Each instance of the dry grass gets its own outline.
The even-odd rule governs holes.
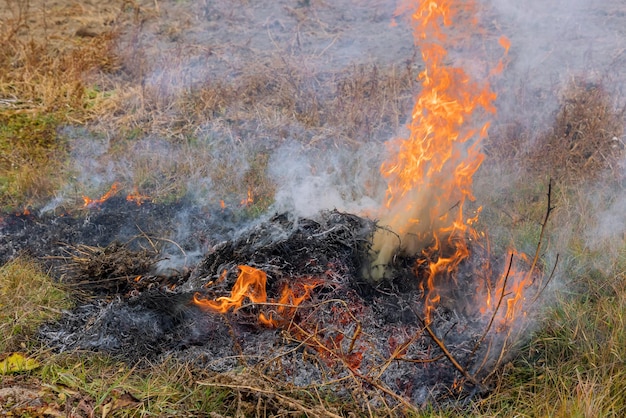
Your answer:
[[[593,181],[608,173],[615,175],[619,169],[619,164],[626,152],[626,145],[623,141],[625,107],[616,109],[612,96],[602,84],[575,79],[564,90],[552,130],[538,137],[536,144],[524,159],[532,172],[552,177],[558,181],[567,182]]]
[[[275,188],[266,173],[270,152],[288,141],[297,141],[304,146],[325,150],[335,147],[358,147],[362,144],[387,139],[399,130],[411,106],[415,75],[411,68],[366,66],[354,67],[334,73],[310,75],[307,69],[278,56],[271,59],[250,63],[227,81],[210,77],[205,81],[173,89],[183,68],[156,73],[148,84],[140,79],[121,80],[99,109],[107,109],[90,128],[94,135],[108,138],[108,152],[86,158],[97,163],[100,168],[90,174],[110,179],[103,189],[93,191],[88,184],[72,185],[85,194],[102,193],[115,180],[129,188],[134,187],[158,201],[194,194],[212,195],[214,203],[224,199],[230,204],[242,201],[250,194],[262,210],[272,202]],[[109,174],[111,165],[116,166],[114,179]]]
[[[14,207],[20,204],[34,204],[52,195],[66,181],[67,173],[64,169],[65,145],[57,132],[58,127],[67,124],[84,124],[96,117],[103,95],[90,78],[95,72],[108,73],[116,69],[116,61],[112,49],[112,34],[108,32],[92,37],[64,37],[60,47],[56,36],[37,37],[37,31],[46,31],[46,25],[51,24],[59,16],[31,6],[29,2],[7,1],[0,19],[0,43],[4,46],[0,50],[0,146],[2,153],[0,160],[0,205]]]
[[[512,120],[508,124],[496,127],[491,137],[485,142],[486,150],[490,158],[489,164],[513,164],[524,172],[525,176],[544,179],[552,178],[559,184],[568,186],[595,181],[608,175],[614,178],[620,175],[620,164],[626,154],[626,144],[624,140],[624,121],[626,107],[620,103],[621,97],[611,90],[600,81],[589,80],[583,77],[575,77],[559,93],[558,109],[552,121],[552,126],[539,132],[532,131],[527,120]]]
[[[314,58],[287,55],[279,52],[232,66],[228,74],[218,77],[202,65],[190,66],[190,62],[201,60],[204,55],[224,54],[229,45],[221,45],[219,50],[202,50],[202,46],[180,47],[162,57],[147,56],[151,46],[145,36],[143,25],[164,26],[158,5],[120,3],[96,10],[84,9],[78,26],[66,28],[68,17],[76,16],[77,10],[57,6],[47,9],[45,4],[5,0],[8,6],[0,30],[0,38],[6,46],[0,58],[0,119],[7,127],[0,137],[0,148],[11,149],[0,161],[0,183],[4,207],[16,207],[25,203],[36,206],[69,188],[77,197],[102,193],[116,180],[129,189],[135,188],[157,200],[177,199],[189,193],[192,181],[211,187],[202,192],[215,196],[215,202],[233,196],[240,202],[250,193],[265,207],[272,201],[274,186],[266,180],[260,182],[249,178],[263,178],[268,159],[257,154],[266,154],[287,140],[322,149],[338,146],[357,147],[362,143],[386,140],[400,129],[412,105],[416,72],[410,65],[394,66],[362,65],[336,71],[318,70]],[[68,180],[88,162],[81,160],[68,160],[65,155],[76,147],[72,130],[81,125],[87,127],[87,136],[106,139],[105,152],[85,157],[98,166],[88,176],[106,179],[104,184]],[[173,19],[157,35],[168,38],[168,32],[185,30],[185,21]],[[38,132],[20,129],[24,126],[45,125],[45,135],[40,135],[39,148],[31,146]],[[106,171],[116,165],[115,177]],[[241,151],[234,162],[233,148]],[[59,135],[62,126],[73,127]]]
[[[0,267],[0,336],[0,353],[4,354],[14,350],[24,349],[30,344],[33,334],[39,325],[46,321],[52,320],[58,317],[62,310],[70,307],[69,299],[64,291],[45,274],[39,268],[35,262],[24,259],[17,259]]]

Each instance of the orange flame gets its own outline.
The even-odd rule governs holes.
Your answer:
[[[512,250],[511,259],[512,265],[504,272],[500,276],[492,292],[487,292],[485,300],[486,307],[481,308],[481,313],[486,313],[487,309],[493,310],[498,309],[496,318],[498,324],[503,325],[512,321],[522,313],[523,305],[525,298],[525,290],[529,288],[533,283],[532,272],[523,270],[516,266],[522,263],[528,266],[528,259],[525,254]],[[500,308],[498,304],[502,305]]]
[[[313,280],[309,283],[296,283],[292,288],[286,285],[282,289],[280,299],[276,302],[268,299],[266,290],[267,276],[264,271],[245,265],[239,265],[240,273],[231,291],[231,296],[218,297],[214,300],[204,299],[197,292],[193,298],[193,302],[201,308],[224,314],[230,311],[239,309],[247,298],[253,303],[272,305],[276,308],[267,314],[263,312],[259,314],[259,322],[269,327],[278,327],[282,321],[275,319],[275,315],[287,320],[295,314],[296,309],[304,300],[308,299],[312,290],[322,282]]]
[[[92,199],[86,196],[83,196],[84,204],[85,208],[97,207],[103,203],[108,199],[118,193],[120,185],[118,182],[115,182],[107,192],[98,199]]]
[[[254,202],[254,198],[253,193],[251,188],[249,187],[248,189],[246,198],[242,199],[240,203],[241,205],[242,206],[249,206],[253,204]]]
[[[508,52],[510,48],[510,41],[507,37],[503,36],[501,36],[499,40],[499,44],[501,45],[505,52],[505,56],[508,55]],[[504,60],[500,59],[498,63],[491,73],[492,75],[496,75],[500,74],[503,70],[505,66]]]
[[[261,270],[249,266],[239,265],[240,273],[231,291],[231,297],[219,297],[215,300],[201,299],[198,294],[194,295],[194,302],[201,307],[206,308],[218,313],[226,313],[231,309],[239,309],[247,297],[252,303],[263,303],[267,302],[266,284],[267,280],[266,273]]]
[[[28,205],[27,204],[21,212],[16,212],[16,215],[19,216],[28,216],[32,214],[32,213]]]
[[[134,202],[139,206],[148,201],[151,201],[151,197],[149,196],[144,195],[140,194],[137,187],[134,187],[133,192],[128,194],[125,199],[130,202]]]
[[[411,10],[416,45],[420,48],[425,67],[419,76],[422,86],[413,110],[409,137],[395,141],[391,144],[392,157],[381,165],[381,173],[387,179],[386,212],[381,221],[401,236],[400,250],[412,253],[421,250],[426,259],[426,319],[430,318],[430,313],[440,298],[435,280],[443,276],[453,278],[459,264],[470,255],[466,238],[479,236],[472,226],[477,220],[478,213],[468,216],[465,212],[466,199],[473,202],[472,179],[484,159],[480,146],[481,140],[486,137],[489,126],[487,115],[495,113],[494,101],[496,96],[487,82],[477,82],[462,68],[449,65],[448,49],[463,38],[452,38],[447,31],[453,22],[461,28],[478,29],[472,1],[461,2],[452,0],[430,0],[416,2],[398,11]],[[385,266],[398,248],[397,240],[390,239],[390,235],[382,232],[374,237],[373,250],[377,257],[372,266]],[[510,45],[507,38],[500,37],[500,44],[507,52]]]

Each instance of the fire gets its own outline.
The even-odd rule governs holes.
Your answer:
[[[248,187],[247,191],[246,196],[239,201],[239,205],[242,207],[249,207],[255,203],[254,195],[253,191],[251,187]],[[226,209],[227,205],[226,201],[224,199],[220,199],[219,201],[219,205],[222,210]]]
[[[247,194],[246,198],[242,199],[240,203],[241,206],[249,206],[253,204],[254,202],[254,196],[251,188],[248,188]]]
[[[469,256],[468,240],[481,237],[472,226],[477,220],[478,212],[467,214],[466,203],[474,200],[471,180],[485,158],[480,149],[481,140],[486,137],[490,123],[488,119],[495,114],[494,102],[496,95],[491,89],[488,82],[475,80],[461,67],[450,65],[449,50],[472,36],[452,36],[449,29],[454,22],[456,28],[479,32],[474,3],[470,1],[431,0],[417,2],[399,11],[410,10],[416,43],[420,49],[425,66],[419,77],[422,87],[413,109],[409,137],[396,140],[390,146],[390,158],[381,165],[381,173],[387,180],[385,212],[380,221],[399,236],[381,232],[375,235],[372,249],[375,259],[371,264],[370,276],[375,280],[384,278],[386,266],[395,252],[402,251],[414,254],[421,251],[424,258],[420,267],[428,273],[425,281],[426,319],[440,298],[437,281],[443,277],[452,278],[460,263]],[[499,41],[506,54],[510,45],[508,39],[502,36]],[[485,74],[498,74],[504,66],[502,60],[495,68]]]
[[[30,216],[32,213],[29,207],[29,205],[26,205],[22,211],[19,211],[14,214],[17,216]],[[0,220],[1,222],[1,217]]]
[[[525,265],[529,264],[527,256],[525,254],[512,251],[511,256],[511,264],[507,270],[499,277],[492,295],[487,298],[486,303],[487,308],[492,312],[496,312],[499,324],[505,324],[511,322],[522,313],[523,305],[525,298],[525,290],[531,286],[533,281],[531,271],[525,271],[516,265],[522,263]],[[501,309],[497,304],[503,305]]]
[[[119,182],[115,182],[107,192],[98,199],[92,199],[86,196],[83,196],[84,204],[85,208],[97,207],[103,203],[108,199],[118,193],[120,186]]]
[[[126,196],[126,200],[130,202],[134,202],[139,206],[146,202],[151,200],[151,197],[144,195],[140,194],[137,187],[135,187],[132,193],[130,193]]]
[[[248,266],[243,265],[239,266],[240,272],[239,276],[232,289],[230,297],[220,297],[214,300],[201,299],[198,294],[194,295],[194,302],[203,308],[207,308],[215,312],[224,314],[233,309],[237,309],[241,307],[246,297],[253,303],[263,303],[267,302],[266,284],[267,280],[266,273],[261,270]]]
[[[308,299],[312,290],[322,282],[313,280],[308,283],[297,283],[291,287],[285,284],[278,301],[268,300],[266,289],[267,277],[265,271],[244,265],[238,266],[240,273],[231,291],[231,295],[221,297],[211,300],[203,298],[197,293],[193,296],[193,302],[202,309],[206,309],[216,313],[224,314],[232,310],[236,311],[241,307],[246,299],[255,304],[261,304],[274,307],[269,313],[259,313],[259,322],[269,327],[278,327],[281,322],[277,317],[287,321],[294,315],[297,308],[304,300]]]
[[[121,184],[118,182],[114,182],[109,190],[103,195],[100,198],[96,199],[89,198],[88,196],[83,196],[84,203],[83,207],[88,208],[98,207],[110,198],[114,196],[119,192],[121,188]],[[127,194],[126,199],[127,201],[136,203],[139,206],[147,201],[151,201],[151,197],[144,195],[140,194],[136,186],[131,193]]]

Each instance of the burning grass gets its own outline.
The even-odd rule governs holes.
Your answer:
[[[477,412],[490,416],[494,414],[506,416],[523,411],[524,416],[598,416],[617,417],[626,413],[626,399],[624,381],[626,370],[624,363],[625,348],[624,322],[626,312],[624,303],[626,292],[623,266],[616,266],[610,275],[591,273],[580,279],[575,290],[563,298],[548,318],[544,329],[539,332],[528,347],[527,355],[504,368],[499,378],[499,384],[493,394],[477,405]]]
[[[320,61],[326,50],[310,55],[293,52],[306,46],[304,34],[322,33],[330,47],[341,39],[320,18],[327,5],[303,1],[287,12],[298,24],[287,50],[256,56],[258,44],[183,44],[188,26],[165,2],[127,3],[91,14],[90,5],[84,4],[79,27],[58,35],[55,28],[67,29],[62,17],[77,14],[66,8],[29,7],[29,2],[6,1],[0,34],[4,46],[0,58],[0,123],[0,187],[2,204],[17,208],[38,204],[58,192],[72,196],[46,215],[2,215],[3,257],[12,258],[30,237],[39,237],[33,251],[69,284],[84,306],[66,318],[65,327],[88,328],[83,338],[65,340],[66,347],[131,351],[129,363],[119,363],[108,355],[85,353],[52,355],[32,338],[42,321],[52,321],[69,300],[30,260],[9,261],[0,268],[1,300],[2,359],[14,350],[28,350],[43,366],[2,378],[0,398],[13,414],[138,415],[214,414],[248,416],[296,415],[322,416],[430,414],[433,406],[442,414],[553,416],[620,416],[625,413],[624,384],[624,264],[603,264],[609,255],[625,253],[618,234],[594,252],[588,248],[597,203],[580,197],[582,184],[611,177],[611,187],[623,180],[618,169],[623,156],[623,114],[604,85],[575,80],[565,88],[551,129],[530,133],[522,120],[486,138],[487,165],[476,174],[491,192],[476,194],[485,207],[480,220],[495,237],[492,253],[503,255],[510,244],[532,255],[540,235],[549,176],[554,178],[552,228],[544,242],[561,244],[564,274],[576,284],[561,292],[557,306],[528,344],[484,368],[481,347],[498,352],[482,329],[467,333],[472,324],[464,315],[475,310],[471,285],[444,290],[432,323],[420,324],[422,295],[417,284],[393,278],[374,287],[350,273],[358,272],[370,222],[356,216],[335,224],[300,218],[301,225],[280,217],[232,240],[230,226],[257,217],[271,207],[277,186],[268,175],[272,152],[290,139],[326,154],[345,146],[356,151],[362,143],[379,143],[397,134],[406,121],[417,85],[415,64],[357,64],[337,70]],[[224,301],[232,297],[240,266],[247,263],[266,273],[266,302],[249,301],[257,287],[246,288],[242,305],[221,314],[194,305],[192,300]],[[194,238],[175,243],[181,196],[202,196],[204,206],[191,213]],[[473,387],[472,377],[491,386],[467,404],[410,404],[450,390],[439,399],[453,400],[462,386]],[[161,34],[178,50],[167,59],[151,59],[145,29],[152,24],[162,24]],[[236,28],[248,19],[218,5],[201,7],[200,17],[210,22],[216,16]],[[81,208],[85,196],[104,196],[116,180],[125,193],[143,196],[141,207],[118,196]],[[161,252],[186,259],[181,271],[157,272]],[[302,385],[303,372],[313,361],[328,383]],[[227,70],[217,78],[208,65],[197,65],[196,79],[186,72],[191,63],[208,64],[214,56]],[[399,275],[410,274],[416,260],[397,256],[394,266]],[[265,27],[271,36],[284,36],[287,22],[276,19]],[[550,272],[555,262],[539,247],[538,271]],[[304,302],[296,286],[314,278],[318,281]],[[191,274],[188,254],[201,248],[204,259]],[[270,352],[277,338],[287,350],[268,360],[257,354]],[[228,59],[228,49],[238,47],[248,54],[244,63]],[[620,193],[601,187],[597,195],[612,203]],[[511,176],[510,185],[493,187],[493,175]],[[475,246],[468,263],[484,261],[485,253]],[[92,161],[88,178],[68,178]],[[425,382],[434,382],[429,393],[422,396],[414,389]],[[201,353],[207,341],[227,348]],[[491,293],[505,306],[505,286]],[[273,329],[259,323],[260,315],[277,321]],[[460,274],[461,284],[474,283],[472,273]],[[190,357],[163,358],[182,350]],[[381,330],[388,338],[383,345],[375,338]],[[459,379],[441,387],[440,382],[455,375]],[[285,239],[268,240],[278,230]],[[297,292],[281,300],[284,289]],[[413,374],[401,375],[402,367],[410,367]],[[601,274],[588,267],[602,264]],[[109,346],[97,339],[107,335]],[[402,334],[412,325],[416,333]]]
[[[159,363],[168,356],[220,374],[239,365],[272,381],[288,382],[286,390],[315,388],[323,392],[333,392],[352,400],[362,409],[372,407],[406,411],[414,409],[413,403],[439,402],[486,391],[497,367],[510,356],[508,344],[514,344],[521,331],[509,317],[520,312],[507,291],[514,288],[514,280],[490,283],[498,305],[480,309],[475,295],[462,289],[480,288],[473,268],[485,263],[485,252],[474,251],[456,278],[458,285],[440,291],[445,302],[430,311],[430,321],[424,320],[424,278],[414,272],[415,259],[396,258],[393,280],[374,287],[359,276],[375,226],[371,220],[331,211],[313,219],[290,219],[286,214],[258,224],[235,240],[213,246],[187,276],[155,276],[153,262],[142,252],[132,252],[116,244],[103,249],[81,246],[74,249],[67,268],[61,270],[67,283],[73,273],[81,291],[90,290],[95,296],[53,324],[41,327],[41,340],[62,351],[91,350],[110,352],[144,369],[147,361]],[[264,392],[264,386],[232,386],[235,390]],[[219,378],[206,384],[220,387]]]

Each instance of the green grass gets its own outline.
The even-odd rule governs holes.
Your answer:
[[[523,357],[514,362],[502,372],[496,390],[485,400],[477,404],[477,412],[489,416],[500,416],[611,417],[621,417],[626,413],[626,271],[621,270],[610,276],[590,275],[580,282],[575,292],[562,296],[557,305],[544,322],[544,326],[530,342]]]
[[[167,360],[163,363],[152,367],[138,369],[117,361],[106,355],[91,354],[87,355],[75,354],[73,355],[57,355],[45,364],[39,373],[40,377],[46,384],[46,391],[52,396],[64,400],[59,406],[66,407],[76,407],[80,400],[99,416],[109,409],[113,409],[116,416],[156,416],[201,415],[207,411],[221,411],[227,414],[230,391],[198,385],[197,381],[208,376],[201,370],[194,370],[185,364]]]
[[[31,260],[17,259],[0,267],[0,337],[0,353],[6,353],[15,350],[28,348],[33,344],[32,337],[38,326],[44,322],[58,318],[62,309],[70,308],[71,304],[65,291],[53,282],[51,278],[41,271],[37,264]]]

